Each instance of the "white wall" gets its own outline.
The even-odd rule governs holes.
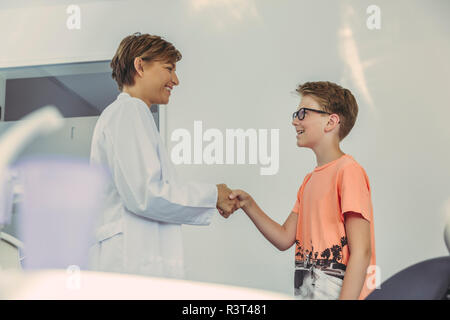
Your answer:
[[[259,176],[259,165],[182,165],[177,169],[184,178],[220,183],[247,190],[274,219],[282,223],[293,207],[297,190],[306,174],[315,167],[312,151],[298,149],[290,118],[300,99],[292,94],[297,84],[309,80],[328,80],[340,83],[353,91],[360,105],[359,119],[349,137],[344,140],[343,149],[361,163],[369,175],[373,193],[377,261],[383,280],[415,262],[448,254],[443,241],[444,208],[450,199],[450,127],[447,123],[450,116],[450,69],[449,56],[450,4],[447,0],[435,1],[416,0],[376,1],[381,10],[381,30],[368,30],[366,9],[373,1],[271,1],[267,0],[103,1],[34,1],[32,7],[24,1],[3,1],[0,13],[0,67],[21,64],[52,63],[112,56],[122,37],[137,31],[161,35],[176,45],[184,55],[177,68],[181,84],[173,92],[167,111],[167,135],[179,127],[193,131],[193,120],[202,120],[204,128],[280,129],[280,168],[277,175]],[[225,222],[218,214],[209,227],[184,226],[186,265],[189,279],[241,285],[292,293],[294,249],[281,253],[267,243],[241,210]],[[81,29],[69,31],[66,27],[66,7],[73,2],[81,7]]]

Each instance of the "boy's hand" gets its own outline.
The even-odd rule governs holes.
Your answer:
[[[237,199],[239,202],[239,207],[245,210],[246,209],[254,203],[254,201],[252,197],[247,193],[242,190],[236,189],[231,192],[229,196],[230,199]]]

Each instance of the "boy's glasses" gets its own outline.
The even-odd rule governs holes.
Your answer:
[[[300,120],[303,120],[305,116],[305,112],[306,110],[315,112],[325,114],[330,114],[330,115],[332,114],[325,111],[319,110],[318,110],[307,108],[302,108],[297,111],[293,113],[292,117],[293,121],[296,117],[297,118]]]

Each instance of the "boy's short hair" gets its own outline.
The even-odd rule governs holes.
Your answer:
[[[309,95],[313,97],[321,106],[325,111],[338,114],[340,117],[340,124],[339,137],[340,141],[347,136],[355,124],[358,112],[358,105],[354,96],[350,91],[334,83],[326,81],[321,81],[317,82],[308,82],[299,85],[296,91],[303,96]]]
[[[134,85],[134,77],[136,73],[134,66],[134,59],[137,57],[141,57],[146,61],[162,61],[174,64],[179,61],[182,57],[181,53],[169,42],[158,36],[136,32],[132,35],[125,37],[121,42],[110,64],[112,71],[112,78],[117,82],[119,90],[122,91],[124,85]]]

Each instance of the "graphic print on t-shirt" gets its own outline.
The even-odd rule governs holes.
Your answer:
[[[295,240],[296,247],[295,260],[294,291],[294,295],[303,295],[308,296],[312,293],[306,293],[312,289],[302,288],[306,279],[306,286],[310,286],[314,287],[315,281],[324,281],[323,277],[333,277],[339,279],[342,284],[347,266],[342,263],[343,256],[342,253],[344,248],[347,244],[347,236],[342,236],[340,244],[336,244],[323,250],[314,251],[314,247],[311,243],[310,249],[306,249],[302,247],[299,240]]]
[[[314,269],[322,274],[335,277],[343,280],[347,266],[341,262],[343,258],[342,253],[344,248],[347,244],[347,237],[343,236],[340,240],[340,244],[336,244],[323,250],[314,251],[314,247],[312,245],[310,250],[302,247],[299,240],[295,241],[296,245],[295,266],[295,284],[294,286],[296,290],[302,286],[304,277],[308,274],[311,274]]]

